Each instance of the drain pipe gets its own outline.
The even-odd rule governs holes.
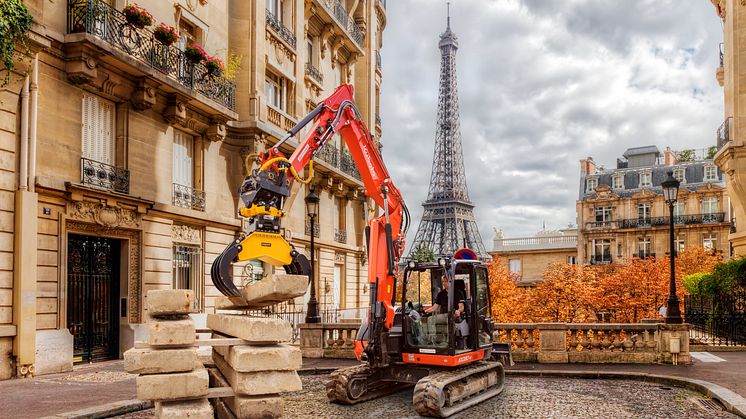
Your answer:
[[[21,121],[20,144],[20,169],[19,190],[28,190],[28,138],[29,88],[29,75],[26,75],[24,82],[23,89],[21,93]]]
[[[38,52],[34,59],[34,65],[30,90],[30,106],[29,155],[29,171],[28,175],[29,181],[29,192],[35,192],[35,174],[36,170],[35,165],[36,159],[37,119],[38,97]]]

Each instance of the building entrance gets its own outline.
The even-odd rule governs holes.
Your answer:
[[[74,364],[88,363],[119,358],[119,344],[118,339],[119,319],[117,308],[120,287],[119,276],[119,260],[120,240],[71,234],[68,237],[68,267],[67,278],[68,292],[67,325],[74,338]]]

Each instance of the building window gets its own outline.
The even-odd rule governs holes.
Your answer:
[[[268,73],[265,80],[265,94],[269,105],[284,112],[286,111],[287,80],[272,73]]]
[[[611,256],[610,239],[601,239],[599,240],[594,240],[593,245],[593,258],[592,263],[607,263],[611,261]]]
[[[262,280],[264,276],[264,270],[262,261],[258,259],[253,259],[248,262],[244,267],[244,275],[248,280],[248,284],[258,281]]]
[[[115,107],[114,103],[94,95],[84,94],[83,97],[82,120],[82,157],[102,163],[115,166]]]
[[[682,223],[684,222],[683,217],[685,214],[685,202],[681,201],[676,201],[673,206],[673,210],[674,222],[677,223]]]
[[[315,65],[313,58],[314,56],[313,39],[314,38],[309,35],[309,36],[307,40],[307,54],[306,61],[308,64]]]
[[[520,275],[521,271],[521,260],[519,259],[510,259],[509,262],[509,268],[512,274]]]
[[[595,210],[595,221],[600,222],[611,221],[612,219],[612,211],[611,207],[597,207]]]
[[[594,192],[595,189],[598,185],[598,179],[594,178],[590,178],[588,179],[587,180],[587,192],[590,193]]]
[[[702,210],[703,214],[712,214],[717,213],[717,197],[706,197],[702,199]]]
[[[703,237],[703,246],[708,249],[716,249],[716,234],[704,234]]]
[[[574,256],[569,256],[568,259],[568,264],[575,265],[573,264],[577,264],[577,258]]]
[[[202,298],[202,289],[201,258],[202,248],[194,246],[173,245],[173,281],[172,283],[173,289],[185,289],[194,291],[195,299],[196,297],[197,306],[201,308]]]
[[[272,14],[279,20],[284,23],[283,20],[283,14],[284,9],[282,0],[266,0],[266,11]]]
[[[685,245],[684,236],[680,236],[678,234],[675,238],[674,243],[674,247],[676,250],[676,252],[683,252],[685,249]]]
[[[717,167],[713,165],[710,165],[705,167],[705,172],[704,181],[716,181],[718,180],[717,173]]]
[[[194,137],[178,130],[174,130],[173,161],[173,183],[191,188],[193,187],[193,181]]]
[[[673,170],[673,177],[681,183],[685,183],[685,169],[681,168],[679,168]]]
[[[624,178],[623,174],[618,176],[614,176],[612,179],[612,188],[615,189],[624,189]]]
[[[651,205],[648,203],[642,203],[638,204],[638,221],[644,221],[649,222],[651,218]]]
[[[647,187],[651,186],[651,173],[641,173],[639,176],[640,185],[641,189],[643,187]]]
[[[638,238],[638,257],[642,259],[646,258],[650,256],[651,246],[650,238],[646,237]]]

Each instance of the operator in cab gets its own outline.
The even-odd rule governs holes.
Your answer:
[[[448,306],[448,294],[450,283],[444,275],[441,281],[443,285],[443,289],[437,294],[434,304],[425,310],[426,313],[446,313]],[[454,301],[457,302],[457,308],[454,313],[457,319],[464,311],[464,304],[463,302],[465,298],[463,294],[460,290],[456,289],[456,293],[454,296]]]

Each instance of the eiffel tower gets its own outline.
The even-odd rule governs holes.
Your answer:
[[[448,14],[447,29],[440,37],[439,47],[441,54],[437,128],[434,155],[429,190],[427,200],[423,204],[424,212],[409,255],[422,245],[432,250],[436,257],[452,257],[458,249],[467,248],[475,252],[481,261],[488,258],[473,212],[474,205],[470,201],[464,168],[461,137],[456,69],[456,52],[458,48],[457,36],[450,30],[450,18]]]

